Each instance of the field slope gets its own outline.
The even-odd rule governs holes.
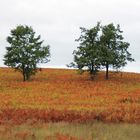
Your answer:
[[[91,81],[87,73],[83,75],[78,74],[76,70],[56,69],[44,69],[35,76],[28,82],[23,82],[21,74],[11,69],[7,68],[0,68],[0,122],[10,120],[16,123],[21,123],[28,120],[40,120],[46,122],[51,121],[55,122],[60,121],[75,122],[81,122],[99,120],[106,122],[119,122],[140,123],[140,74],[134,73],[110,73],[110,78],[108,81],[104,80],[104,72],[100,72],[95,80]]]

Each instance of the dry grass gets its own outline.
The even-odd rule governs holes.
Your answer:
[[[44,69],[40,72],[28,82],[22,82],[22,75],[9,68],[0,68],[0,136],[0,140],[113,140],[139,140],[140,136],[140,124],[136,124],[140,122],[140,74],[132,73],[121,73],[123,74],[110,73],[110,78],[108,81],[104,80],[104,72],[100,72],[95,80],[91,81],[87,73],[80,75],[75,70],[55,69]],[[100,120],[108,123],[97,122],[96,120]],[[128,122],[126,123],[120,123],[122,122]],[[134,124],[127,124],[132,123]]]
[[[4,119],[8,120],[12,119],[20,122],[25,121],[29,119],[38,119],[46,121],[59,121],[63,120],[68,121],[86,121],[95,119],[104,121],[109,122],[140,122],[140,74],[132,73],[124,73],[122,74],[110,73],[110,78],[107,82],[104,78],[104,73],[100,72],[96,79],[92,82],[86,72],[84,75],[78,75],[76,70],[54,69],[44,69],[40,72],[28,82],[22,82],[22,75],[14,70],[7,68],[0,68],[0,108],[1,109],[0,116],[0,120]]]
[[[9,130],[3,133],[0,133],[0,140],[139,140],[140,136],[140,125],[136,124],[111,124],[113,123],[107,124],[99,122],[89,123],[67,123],[63,122],[55,123],[43,123],[39,122],[33,125],[27,123],[19,125],[14,125],[10,126],[9,124],[0,125],[0,129],[3,129],[9,127],[10,131],[10,133],[9,134]]]

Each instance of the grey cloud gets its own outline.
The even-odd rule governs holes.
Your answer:
[[[121,28],[124,32],[124,36],[126,41],[130,42],[131,46],[130,45],[130,50],[137,62],[133,64],[128,64],[128,66],[124,69],[130,71],[133,65],[133,71],[137,71],[140,72],[140,68],[138,66],[140,63],[140,55],[139,57],[140,47],[139,49],[140,40],[139,42],[140,30],[140,0],[104,0],[106,1],[100,0],[4,0],[0,0],[1,3],[0,8],[0,14],[1,12],[0,21],[0,66],[3,66],[3,56],[5,52],[5,46],[9,45],[7,44],[5,39],[9,34],[11,29],[20,24],[26,24],[33,27],[37,34],[41,34],[43,40],[44,39],[46,44],[50,44],[51,48],[52,57],[50,63],[42,65],[45,66],[64,66],[72,61],[73,58],[72,55],[73,50],[76,49],[77,45],[78,45],[74,40],[79,37],[80,33],[79,27],[84,27],[89,28],[94,26],[98,20],[103,24],[107,24],[111,22],[121,25]]]

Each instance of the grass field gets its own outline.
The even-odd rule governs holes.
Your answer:
[[[11,125],[9,124],[0,126],[0,140],[139,140],[140,136],[140,125],[136,124],[111,124],[113,123],[107,124],[99,122],[89,123],[68,123],[64,122],[52,123],[40,123],[32,124],[28,122],[24,123],[26,124],[16,125]]]
[[[110,72],[110,78],[107,82],[104,78],[104,72],[100,72],[95,79],[96,80],[91,81],[89,75],[86,73],[82,75],[78,74],[76,70],[56,69],[44,69],[35,76],[33,76],[31,80],[27,82],[23,82],[21,74],[11,69],[7,68],[0,68],[0,122],[1,126],[0,129],[0,133],[4,131],[8,132],[7,125],[10,123],[15,124],[12,128],[12,134],[9,134],[11,138],[16,139],[21,136],[23,140],[26,135],[30,137],[29,139],[33,139],[35,133],[35,136],[43,140],[45,135],[39,137],[38,131],[43,134],[46,129],[43,125],[40,129],[35,127],[39,126],[38,122],[50,125],[47,129],[47,133],[52,131],[53,138],[46,138],[47,139],[58,139],[62,140],[67,139],[74,139],[75,137],[79,139],[85,139],[89,134],[88,139],[103,140],[122,140],[133,140],[139,138],[139,129],[140,127],[138,123],[140,122],[140,74],[132,73],[120,73]],[[30,129],[31,126],[25,123],[29,122],[38,125]],[[16,127],[20,130],[21,128],[22,134],[17,134]],[[29,132],[22,132],[24,128],[32,130]],[[64,127],[68,130],[64,132],[59,131]],[[61,129],[55,133],[55,127],[57,130],[57,127]],[[76,133],[79,133],[79,135],[75,135],[75,129],[78,129]],[[8,122],[8,124],[4,125],[5,122]],[[89,128],[89,132],[85,131]],[[0,140],[6,140],[5,139],[0,138]],[[83,134],[84,131],[87,134]],[[105,122],[105,124],[100,122]],[[68,135],[73,136],[69,137]],[[130,124],[123,124],[128,123]]]

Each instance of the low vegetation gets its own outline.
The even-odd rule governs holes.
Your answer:
[[[100,72],[92,82],[87,72],[82,75],[78,74],[76,70],[56,69],[44,69],[29,81],[23,82],[21,74],[16,72],[12,69],[6,68],[0,68],[0,139],[3,140],[113,140],[138,140],[140,136],[140,124],[139,126],[140,118],[140,74],[123,72],[123,73],[110,72],[110,79],[107,81],[103,78],[104,72]]]
[[[32,77],[31,81],[23,82],[20,73],[15,73],[14,70],[7,68],[1,68],[0,71],[0,111],[0,121],[5,121],[9,120],[19,124],[31,119],[36,120],[40,120],[44,122],[48,122],[51,121],[56,122],[60,121],[73,122],[84,122],[98,120],[105,122],[120,122],[139,123],[140,121],[140,74],[132,73],[110,73],[110,79],[107,81],[103,78],[104,72],[99,72],[97,80],[91,81],[89,76],[86,72],[84,75],[78,75],[76,70],[54,69],[44,69],[34,77]]]
[[[43,122],[34,123],[31,121],[29,121],[25,123],[20,125],[12,125],[9,123],[3,125],[2,123],[0,126],[0,139],[3,140],[113,140],[139,140],[140,134],[140,125],[136,124],[111,124],[113,123],[107,124],[99,122],[89,123],[68,123],[64,122],[54,123],[41,123]]]

